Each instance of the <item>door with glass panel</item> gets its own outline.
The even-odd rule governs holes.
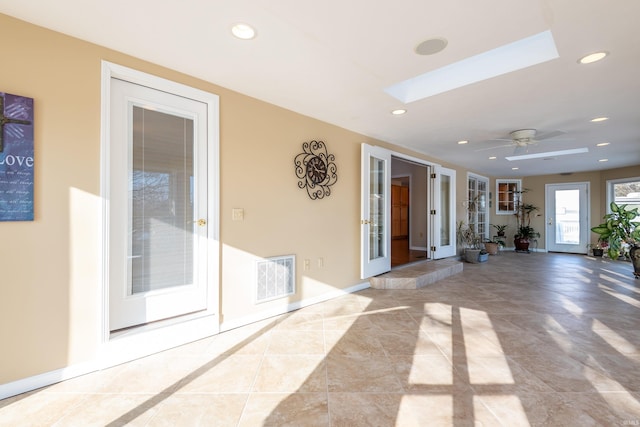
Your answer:
[[[207,306],[207,226],[208,214],[207,191],[207,109],[206,103],[112,78],[111,91],[109,205],[109,327],[111,331],[205,310]]]
[[[432,177],[432,195],[431,206],[436,207],[431,211],[432,223],[432,251],[431,258],[437,259],[454,256],[456,254],[455,219],[456,215],[455,202],[456,195],[455,192],[456,174],[455,170],[450,169],[439,166],[434,166]]]
[[[363,144],[361,155],[361,171],[362,175],[361,206],[361,278],[368,278],[391,270],[391,237],[390,232],[391,218],[391,152],[382,148]]]
[[[589,224],[588,183],[573,183],[569,184],[546,184],[546,246],[548,251],[555,252],[578,253],[582,254],[587,253],[587,247],[590,231]]]

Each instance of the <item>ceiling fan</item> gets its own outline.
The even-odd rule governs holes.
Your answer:
[[[566,132],[560,131],[555,131],[543,134],[537,137],[536,138],[537,133],[536,129],[519,129],[521,130],[516,130],[509,133],[509,139],[495,139],[492,141],[508,141],[511,143],[482,149],[476,151],[482,151],[512,146],[514,147],[514,155],[527,154],[529,146],[534,145],[543,140],[554,138],[563,134]]]

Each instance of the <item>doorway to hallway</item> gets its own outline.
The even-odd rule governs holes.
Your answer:
[[[393,267],[421,260],[428,259],[427,245],[428,239],[428,218],[427,201],[429,196],[428,173],[428,166],[416,164],[392,156],[391,170],[391,266]]]

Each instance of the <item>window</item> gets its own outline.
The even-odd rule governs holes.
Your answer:
[[[607,181],[607,212],[609,212],[609,206],[612,201],[619,205],[627,205],[627,209],[640,208],[640,177],[634,177],[636,178],[631,178]],[[635,221],[640,221],[640,217],[635,219]]]
[[[515,209],[517,202],[519,193],[521,190],[521,180],[496,179],[496,215],[511,215],[515,213]]]
[[[489,182],[488,178],[476,175],[468,174],[468,197],[466,202],[468,215],[467,220],[470,228],[474,230],[479,237],[483,238],[489,238],[489,226],[488,222],[489,218],[488,205],[488,194]]]

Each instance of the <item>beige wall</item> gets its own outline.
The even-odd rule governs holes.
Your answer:
[[[35,130],[35,221],[0,223],[0,347],[0,384],[92,360],[98,348],[101,281],[100,118],[101,60],[106,60],[220,95],[221,185],[221,252],[220,292],[222,321],[231,323],[281,307],[359,284],[360,144],[364,142],[394,147],[161,67],[116,52],[0,15],[0,39],[5,40],[0,78],[0,91],[34,98]],[[293,165],[294,156],[302,151],[302,142],[322,139],[336,157],[339,178],[329,198],[313,201],[298,187]],[[252,284],[255,258],[292,254],[297,256],[297,293],[287,300],[254,305]],[[245,221],[232,221],[231,208],[244,208]],[[303,271],[302,260],[310,259],[311,269]],[[318,258],[324,259],[324,267],[318,267]],[[405,154],[419,156],[404,149]]]
[[[35,218],[34,222],[0,222],[0,384],[93,360],[98,347],[101,292],[100,107],[101,60],[106,60],[220,95],[221,185],[221,252],[220,293],[223,322],[232,322],[282,307],[282,300],[254,306],[251,283],[255,258],[291,254],[296,255],[298,292],[284,303],[300,301],[359,284],[360,144],[365,141],[430,161],[434,159],[350,132],[159,66],[0,15],[0,39],[4,40],[0,91],[34,98],[35,118]],[[313,201],[297,185],[292,162],[303,142],[314,139],[325,141],[336,158],[338,181],[328,199]],[[466,170],[447,164],[443,166],[456,168],[458,201],[466,194]],[[244,208],[245,221],[232,221],[231,208]],[[544,178],[531,178],[535,195]],[[311,260],[309,272],[302,269],[302,259]],[[318,258],[324,258],[324,267],[318,268]]]

